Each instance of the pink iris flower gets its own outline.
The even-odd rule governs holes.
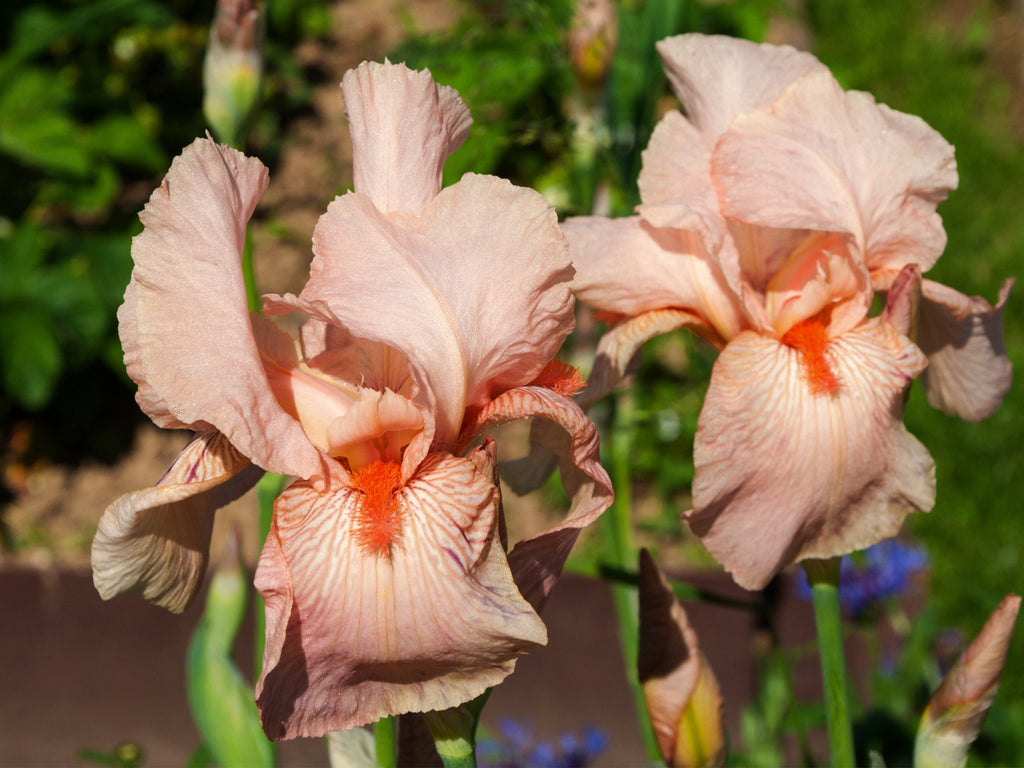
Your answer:
[[[784,566],[808,558],[831,557],[867,547],[898,532],[906,513],[933,507],[935,470],[929,453],[901,424],[905,389],[923,370],[927,398],[938,408],[968,419],[984,419],[997,408],[1010,384],[1011,370],[1003,344],[1001,314],[1012,280],[1003,285],[997,307],[921,278],[942,253],[947,240],[935,207],[957,183],[953,148],[919,118],[896,112],[861,92],[845,92],[822,64],[806,52],[728,38],[685,34],[658,44],[670,82],[686,112],[670,111],[657,126],[643,158],[638,215],[623,219],[580,217],[562,225],[573,251],[577,298],[618,318],[602,340],[586,397],[592,399],[618,382],[635,350],[651,336],[687,326],[720,350],[698,425],[690,527],[743,587],[760,589]],[[887,304],[879,316],[869,314],[875,292],[887,292]]]
[[[248,312],[240,265],[247,221],[269,181],[262,163],[202,138],[184,150],[141,215],[145,229],[133,242],[134,273],[119,315],[125,358],[142,409],[160,426],[199,433],[157,486],[116,499],[103,516],[93,547],[94,581],[104,598],[127,591],[179,612],[196,595],[205,569],[214,511],[250,487],[264,469],[297,477],[275,504],[273,526],[259,559],[255,584],[266,600],[266,651],[256,693],[265,730],[271,738],[322,735],[398,713],[450,708],[473,698],[509,675],[518,656],[547,640],[538,613],[581,527],[596,518],[611,500],[610,482],[599,463],[597,431],[571,398],[580,379],[553,358],[573,326],[572,266],[555,215],[538,194],[493,177],[470,175],[442,190],[442,164],[467,136],[471,117],[455,91],[401,65],[364,64],[345,75],[342,86],[354,144],[354,191],[333,200],[315,228],[310,279],[299,295],[265,296],[265,315],[304,314],[298,341],[265,318]],[[566,519],[506,550],[494,440],[479,437],[488,426],[530,416],[543,416],[565,428],[563,479],[573,503]]]

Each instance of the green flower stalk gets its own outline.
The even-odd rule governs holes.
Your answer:
[[[204,115],[219,140],[237,148],[241,148],[245,130],[258,102],[262,77],[262,21],[255,0],[219,0],[204,64]]]
[[[439,756],[446,768],[476,768],[476,733],[482,709],[490,694],[490,689],[480,696],[459,706],[445,710],[424,712],[423,718],[429,729]]]
[[[949,671],[930,701],[922,717],[915,744],[914,768],[960,768],[965,765],[968,748],[978,735],[985,717],[996,695],[1021,601],[1020,596],[1008,595],[997,607],[973,642],[961,655]]]

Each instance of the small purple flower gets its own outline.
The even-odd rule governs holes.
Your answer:
[[[549,742],[534,743],[532,731],[529,727],[507,717],[498,723],[500,737],[493,739],[482,738],[477,744],[477,755],[480,765],[486,768],[586,768],[595,757],[605,750],[609,739],[600,729],[590,726],[585,727],[581,737],[571,732],[564,733],[557,739],[557,747]]]
[[[926,552],[921,548],[904,543],[896,539],[888,539],[869,548],[860,555],[843,557],[840,569],[839,599],[852,617],[859,617],[870,608],[904,592],[912,575],[926,567],[928,561]],[[804,572],[800,569],[797,584],[797,594],[806,599],[810,599],[811,591]]]

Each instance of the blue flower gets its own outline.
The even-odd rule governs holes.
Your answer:
[[[557,747],[549,742],[534,743],[531,728],[509,718],[499,720],[498,729],[501,735],[495,739],[482,738],[477,744],[477,755],[480,765],[485,768],[586,768],[595,757],[605,750],[609,739],[600,729],[591,726],[585,727],[581,737],[574,733],[564,733],[557,739]]]
[[[851,616],[857,617],[865,613],[868,609],[904,592],[907,587],[910,576],[926,567],[928,560],[925,551],[921,548],[906,544],[895,538],[880,542],[861,553],[843,558],[840,568],[839,599]],[[804,571],[800,569],[797,584],[797,593],[806,599],[810,599],[811,593]]]

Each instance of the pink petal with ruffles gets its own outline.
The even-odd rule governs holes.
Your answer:
[[[121,496],[108,507],[101,519],[92,546],[93,583],[104,600],[126,592],[177,613],[186,609],[201,586],[207,563],[215,510],[238,498],[256,483],[262,472],[217,432],[207,432],[198,435],[188,444],[156,486]]]
[[[798,51],[790,47],[756,43],[731,37],[685,34],[661,40],[656,46],[662,58],[666,74],[689,119],[703,133],[707,146],[711,147],[739,114],[770,105],[792,82],[813,73],[828,72],[826,68],[810,54]]]
[[[539,611],[559,576],[567,556],[581,528],[593,522],[611,504],[613,497],[610,479],[600,462],[599,439],[595,425],[572,399],[540,386],[527,386],[508,391],[489,403],[468,425],[460,442],[470,440],[481,431],[493,426],[524,418],[543,417],[562,429],[540,430],[544,439],[540,446],[558,457],[563,488],[571,501],[569,512],[563,521],[516,544],[508,557],[517,584],[524,597]]]
[[[433,441],[434,429],[433,401],[429,390],[425,391],[417,384],[408,360],[402,352],[386,344],[356,337],[343,326],[324,302],[306,300],[290,294],[265,296],[264,311],[270,315],[283,315],[293,312],[305,313],[309,318],[299,331],[304,355],[313,355],[301,370],[329,382],[346,398],[344,405],[332,414],[329,406],[320,408],[323,418],[303,423],[308,434],[329,455],[347,457],[353,470],[377,459],[392,460],[400,454],[404,478],[410,478],[427,454]],[[307,398],[306,414],[300,413],[291,400],[278,394],[282,403],[299,417],[315,413],[318,398]]]
[[[595,362],[585,389],[574,398],[584,410],[613,390],[628,373],[641,346],[654,337],[685,327],[708,338],[710,343],[718,347],[724,346],[725,342],[718,338],[699,316],[688,310],[663,309],[643,313],[635,317],[625,318],[614,324],[600,339],[595,355]],[[503,479],[515,493],[522,495],[534,491],[543,484],[558,465],[558,456],[552,451],[559,448],[559,428],[554,422],[546,420],[533,420],[531,426],[530,451],[525,457],[502,463]],[[555,546],[553,553],[560,550]]]
[[[441,189],[442,168],[445,161],[465,140],[472,121],[468,110],[454,89],[435,83],[428,70],[414,71],[401,64],[366,62],[344,75],[342,86],[353,144],[354,189],[372,199],[377,208],[383,212],[402,210],[420,213]]]
[[[400,533],[389,555],[369,553],[360,548],[357,523],[364,497],[361,492],[335,478],[335,484],[321,493],[300,480],[277,499],[273,528],[260,558],[255,584],[267,601],[267,643],[257,697],[265,730],[272,739],[319,735],[372,722],[386,715],[454,707],[477,696],[509,675],[518,656],[547,641],[544,625],[516,589],[504,552],[496,540],[499,505],[493,442],[462,458],[433,453],[395,497],[401,516]]]
[[[666,114],[656,126],[647,147],[642,154],[643,164],[637,181],[643,203],[637,208],[642,217],[653,226],[690,230],[701,234],[709,251],[715,251],[725,232],[726,223],[720,213],[716,193],[710,178],[711,150],[698,130],[679,113],[674,111]]]
[[[712,171],[724,215],[749,223],[770,227],[838,232],[848,235],[855,255],[863,259],[869,268],[897,270],[913,262],[926,272],[944,250],[946,237],[935,207],[957,183],[953,148],[922,120],[875,103],[870,94],[843,91],[828,72],[807,76],[788,89],[768,109],[751,112],[736,119],[720,140],[712,158]]]
[[[140,216],[145,230],[133,240],[132,251],[135,267],[119,313],[120,331],[128,373],[139,384],[138,403],[159,426],[219,430],[236,448],[266,470],[312,477],[319,469],[319,455],[296,421],[277,404],[265,374],[251,328],[241,267],[246,223],[267,184],[267,171],[259,161],[200,138],[175,159],[160,188],[155,191]]]
[[[538,194],[495,178],[468,174],[458,183],[443,190],[418,217],[398,213],[385,216],[363,195],[351,193],[333,202],[314,232],[314,259],[309,282],[299,298],[329,307],[333,317],[355,335],[388,344],[402,351],[429,391],[425,403],[436,415],[435,441],[444,446],[457,437],[465,409],[485,403],[494,393],[531,381],[556,352],[573,326],[571,282],[573,272],[555,214]],[[368,302],[378,310],[366,312]]]
[[[350,468],[354,470],[378,460],[401,463],[404,449],[424,427],[424,414],[412,401],[389,390],[382,391],[361,388],[359,392],[360,398],[354,402],[345,415],[331,423],[328,434],[332,455],[346,457]]]
[[[585,407],[595,402],[613,389],[625,377],[643,344],[657,336],[682,328],[687,328],[703,338],[711,345],[722,349],[726,342],[714,332],[699,315],[689,310],[671,309],[662,309],[643,313],[621,320],[613,325],[601,336],[596,349],[593,367],[585,390],[576,399]]]
[[[1015,280],[1009,279],[1001,286],[997,302],[994,307],[981,297],[968,297],[952,289],[927,280],[922,285],[925,300],[921,302],[918,344],[928,357],[929,365],[921,378],[929,403],[949,414],[971,421],[979,421],[989,417],[999,408],[1012,382],[1012,366],[1006,351],[1003,335],[1003,310]]]
[[[810,384],[810,371],[799,351],[754,333],[744,333],[725,347],[715,366],[696,435],[693,509],[685,515],[692,529],[743,588],[760,589],[782,568],[806,558],[826,558],[862,549],[897,533],[907,512],[931,509],[934,499],[934,466],[926,449],[904,428],[900,420],[904,390],[926,364],[920,350],[876,318],[831,341],[823,354],[839,383],[834,393],[814,393]]]
[[[828,309],[829,315],[829,336],[837,336],[854,327],[866,316],[872,297],[868,273],[862,262],[852,257],[840,238],[832,233],[812,232],[792,253],[776,274],[772,276],[765,289],[765,307],[778,334],[783,335],[795,325]]]
[[[562,224],[576,271],[574,290],[581,301],[598,309],[631,316],[658,309],[668,308],[690,310],[705,318],[714,333],[727,340],[747,327],[739,299],[730,289],[719,266],[705,251],[700,238],[696,233],[655,228],[639,217],[608,219],[601,217],[580,217],[567,220]]]

